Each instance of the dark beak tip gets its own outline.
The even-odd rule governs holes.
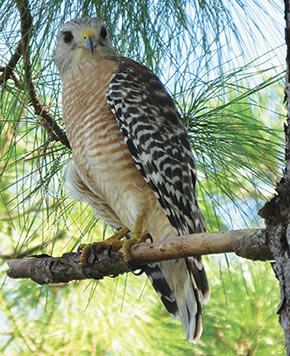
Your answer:
[[[92,37],[89,36],[85,41],[85,46],[90,52],[92,55],[94,52],[94,39],[93,41]]]

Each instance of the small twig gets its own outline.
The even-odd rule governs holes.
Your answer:
[[[202,233],[168,239],[159,243],[148,244],[144,243],[136,245],[131,248],[131,252],[134,264],[128,265],[123,259],[122,252],[112,253],[109,258],[107,251],[100,253],[95,253],[93,249],[89,252],[86,266],[80,264],[80,253],[73,253],[65,254],[61,257],[55,258],[48,256],[30,259],[17,259],[8,261],[9,269],[7,273],[11,278],[30,278],[40,284],[67,282],[74,280],[80,280],[88,278],[101,279],[107,276],[114,276],[140,268],[148,263],[199,255],[204,254],[208,254],[239,251],[244,250],[239,246],[243,246],[249,238],[256,241],[253,253],[247,243],[247,249],[243,251],[249,253],[249,258],[264,260],[273,258],[265,246],[263,246],[263,230],[238,230],[236,231],[230,231],[211,233]]]
[[[22,53],[22,42],[21,40],[18,44],[14,53],[11,57],[8,63],[4,68],[2,71],[3,71],[3,73],[0,78],[0,85],[5,85],[5,84],[10,78],[11,76],[13,79],[13,70],[21,57]],[[14,79],[14,83],[15,81],[15,77]]]
[[[13,70],[12,69],[8,79],[6,81],[6,77],[5,73],[7,72],[7,66],[3,67],[0,67],[0,72],[3,72],[3,74],[0,79],[0,85],[1,83],[2,78],[4,75],[5,79],[5,83],[11,76],[11,78],[14,82],[15,87],[16,87],[21,90],[22,88],[22,87],[19,80]]]

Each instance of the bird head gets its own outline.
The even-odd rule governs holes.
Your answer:
[[[97,18],[84,18],[80,19],[75,19],[64,24],[59,31],[57,36],[56,57],[55,61],[58,69],[62,75],[74,65],[79,65],[88,60],[100,60],[106,56],[115,55],[115,53],[108,35],[106,27],[103,21]]]

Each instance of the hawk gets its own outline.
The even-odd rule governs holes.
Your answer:
[[[58,33],[56,52],[56,65],[62,78],[63,116],[67,134],[72,150],[73,157],[66,170],[66,181],[73,199],[86,202],[103,221],[120,230],[111,238],[95,245],[123,246],[125,260],[130,261],[130,245],[143,240],[149,234],[154,242],[176,236],[205,231],[205,222],[198,205],[196,194],[196,168],[191,148],[185,127],[173,101],[156,75],[146,67],[128,58],[117,55],[113,48],[104,22],[97,18],[84,18],[71,20],[62,26]],[[173,317],[180,317],[186,336],[190,342],[198,341],[202,332],[202,303],[208,302],[209,294],[208,284],[201,257],[196,257],[163,262],[146,266],[146,273],[166,308]],[[90,244],[83,248],[81,262],[85,264]],[[130,240],[120,240],[130,231],[132,235]]]

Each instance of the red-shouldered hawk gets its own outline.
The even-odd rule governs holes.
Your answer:
[[[61,75],[63,86],[63,111],[66,130],[73,154],[73,158],[67,168],[66,179],[74,199],[86,202],[91,205],[97,216],[116,228],[123,228],[115,238],[120,239],[131,230],[133,242],[138,242],[148,234],[156,241],[180,235],[205,231],[205,223],[198,206],[195,189],[196,181],[196,169],[186,130],[174,103],[157,77],[146,67],[130,59],[116,55],[109,39],[105,25],[99,18],[84,18],[73,20],[63,25],[58,34],[58,41],[56,51],[56,63]],[[169,261],[147,266],[146,273],[168,311],[175,317],[180,317],[187,337],[191,342],[199,340],[202,330],[202,315],[201,302],[207,302],[209,295],[208,284],[201,257]],[[124,255],[129,260],[128,250],[123,245]],[[82,255],[82,262],[86,264],[86,256]]]

